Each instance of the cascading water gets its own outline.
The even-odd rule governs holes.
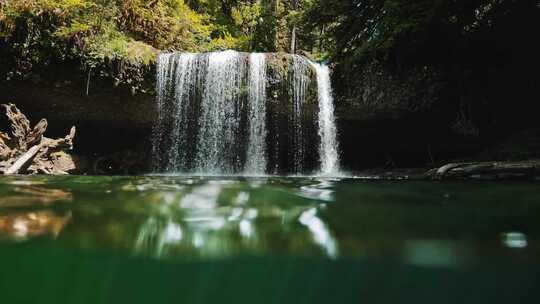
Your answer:
[[[238,53],[233,51],[209,53],[207,72],[201,106],[197,150],[195,162],[197,173],[221,173],[230,174],[234,173],[239,161],[239,156],[235,153],[240,142],[237,142],[239,138],[241,114],[240,92],[242,84],[243,69],[245,65]]]
[[[162,160],[160,148],[162,147],[164,139],[163,137],[166,131],[164,126],[165,112],[164,114],[165,104],[168,98],[169,86],[171,83],[171,75],[173,71],[171,64],[175,61],[171,60],[174,54],[162,54],[158,57],[157,64],[156,86],[157,96],[157,119],[153,129],[152,144],[153,167],[155,171],[159,170],[162,162]]]
[[[182,124],[187,114],[189,103],[185,102],[193,93],[195,80],[194,78],[196,69],[194,69],[195,54],[180,54],[177,58],[178,64],[174,80],[177,87],[184,88],[181,90],[174,90],[174,115],[177,119],[173,120],[173,124],[171,132],[171,137],[173,141],[171,148],[169,151],[167,170],[175,170],[181,166],[186,160],[186,151],[180,147],[186,146],[187,142],[185,128]]]
[[[266,59],[264,54],[258,53],[252,53],[249,58],[249,103],[248,107],[249,125],[249,137],[245,173],[250,174],[265,174],[267,165],[266,152],[266,137],[267,133],[266,128],[266,83],[267,79],[266,72]]]
[[[155,172],[214,174],[232,174],[263,175],[269,172],[302,174],[317,171],[322,175],[332,175],[337,173],[339,168],[338,147],[329,70],[326,66],[316,64],[301,56],[295,55],[253,53],[249,54],[232,51],[199,54],[183,53],[161,54],[158,59],[157,70],[157,96],[158,118],[154,127],[153,158]]]
[[[337,135],[337,130],[334,113],[334,108],[330,76],[330,71],[327,65],[313,64],[316,70],[317,74],[319,108],[318,120],[319,128],[320,145],[319,149],[321,166],[320,173],[324,175],[328,175],[337,174],[339,170],[339,163]]]
[[[309,70],[309,61],[303,57],[297,55],[293,55],[292,60],[292,67],[291,71],[292,81],[290,88],[291,92],[293,110],[291,114],[293,126],[293,146],[296,148],[293,150],[294,168],[293,167],[294,172],[299,173],[303,171],[303,162],[305,151],[303,128],[303,105],[306,99],[306,94],[310,83]]]

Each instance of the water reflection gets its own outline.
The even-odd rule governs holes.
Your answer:
[[[465,265],[471,257],[471,254],[468,247],[458,242],[445,240],[412,240],[407,242],[406,243],[403,251],[404,263],[425,267],[436,267],[457,268]]]
[[[528,243],[526,235],[520,232],[508,232],[502,234],[503,244],[507,247],[511,248],[518,249],[526,248]]]
[[[335,200],[334,195],[335,184],[333,180],[326,179],[316,180],[315,183],[303,186],[300,189],[299,195],[306,198],[310,199],[326,201],[330,202]]]
[[[145,251],[158,257],[162,256],[167,247],[182,241],[183,237],[183,232],[180,224],[172,222],[173,221],[161,222],[155,218],[150,218],[141,228],[135,243],[135,247],[136,251]]]
[[[311,232],[316,243],[317,243],[323,248],[324,248],[328,256],[332,258],[337,258],[338,252],[336,242],[332,236],[327,226],[317,215],[317,208],[311,208],[300,215],[299,221],[308,228]]]
[[[77,177],[0,178],[0,239],[9,242],[44,240],[55,245],[103,251],[111,250],[123,254],[164,258],[223,258],[249,255],[262,256],[303,256],[333,259],[351,258],[392,257],[401,263],[424,267],[452,267],[479,261],[475,256],[511,256],[525,260],[540,257],[539,235],[540,194],[536,186],[516,184],[492,186],[488,184],[367,182],[334,179],[261,177],[257,178],[222,177]]]
[[[247,251],[251,254],[261,254],[275,247],[277,252],[291,250],[307,250],[312,253],[317,251],[321,254],[334,259],[338,254],[337,245],[329,228],[318,214],[321,204],[315,201],[302,199],[292,194],[285,201],[280,190],[276,201],[276,190],[268,184],[250,181],[246,183],[209,181],[190,185],[172,199],[169,195],[163,193],[161,200],[166,203],[167,209],[161,208],[157,214],[144,222],[139,230],[134,250],[136,254],[151,255],[158,257],[185,253],[203,256],[225,256]],[[323,184],[318,184],[313,187],[327,186]],[[297,201],[302,204],[295,204],[290,201]]]
[[[6,215],[0,215],[0,237],[6,239],[20,241],[29,239],[40,236],[49,235],[57,238],[58,236],[72,218],[70,211],[64,214],[58,214],[52,211],[35,211],[37,212],[18,213]]]
[[[71,192],[60,189],[55,189],[30,185],[23,186],[17,186],[10,189],[11,191],[0,197],[0,208],[15,207],[23,207],[41,205],[47,206],[59,201],[66,202],[70,202],[73,198]]]
[[[10,187],[0,187],[0,238],[6,240],[21,241],[48,235],[56,238],[60,233],[72,219],[72,215],[70,211],[58,211],[53,208],[58,203],[68,203],[73,200],[73,196],[71,192],[64,189],[48,188],[45,182],[40,180],[14,180],[8,179],[7,183]]]

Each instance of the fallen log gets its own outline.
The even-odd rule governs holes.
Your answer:
[[[17,174],[24,167],[29,167],[29,163],[32,161],[39,151],[41,147],[41,145],[37,145],[31,148],[17,160],[16,159],[15,163],[4,172],[6,175],[13,174]]]
[[[432,170],[426,174],[433,179],[443,180],[454,179],[475,179],[490,180],[525,179],[540,179],[540,160],[529,160],[530,161],[507,162],[509,161],[477,162],[451,163]]]
[[[71,128],[70,132],[66,137],[58,139],[52,139],[44,136],[48,123],[46,119],[41,119],[32,129],[30,122],[24,114],[13,104],[1,105],[5,108],[10,126],[11,135],[0,131],[0,173],[7,174],[68,174],[68,172],[76,169],[75,163],[69,154],[63,153],[73,149],[73,141],[76,131],[75,127]]]

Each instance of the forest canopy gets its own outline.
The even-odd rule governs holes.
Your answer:
[[[24,75],[35,67],[49,64],[58,59],[80,61],[84,70],[120,62],[129,65],[150,64],[160,50],[172,50],[198,52],[231,49],[243,51],[282,52],[300,53],[319,60],[328,58],[337,64],[351,67],[367,58],[376,58],[398,67],[411,62],[438,62],[442,59],[449,61],[471,58],[480,61],[519,49],[528,28],[537,23],[538,3],[534,0],[276,0],[15,0],[0,0],[0,49],[4,58],[16,59],[8,76]]]

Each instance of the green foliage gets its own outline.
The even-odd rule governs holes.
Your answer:
[[[246,35],[251,34],[253,30],[258,24],[259,19],[261,16],[261,7],[260,3],[252,3],[254,4],[246,3],[240,3],[239,7],[234,7],[231,12],[232,17],[236,26]]]
[[[251,48],[255,28],[259,20],[261,8],[259,3],[228,1],[207,1],[157,0],[6,0],[0,2],[0,55],[11,60],[10,64],[0,67],[5,78],[22,77],[54,62],[67,60],[78,61],[83,70],[93,70],[101,75],[122,79],[129,78],[122,74],[126,70],[131,70],[152,64],[159,50],[208,51],[227,49],[247,50]],[[124,68],[112,68],[120,66]]]
[[[23,74],[40,65],[55,58],[81,60],[83,67],[95,67],[110,61],[119,60],[131,64],[148,64],[159,50],[208,51],[227,49],[235,49],[245,51],[289,51],[292,25],[301,29],[302,10],[313,1],[260,0],[228,0],[222,1],[210,0],[25,0],[3,0],[0,9],[0,39],[3,51],[19,58],[16,70]]]
[[[507,126],[518,125],[528,117],[527,111],[537,95],[531,82],[537,73],[539,47],[533,41],[540,27],[539,8],[537,0],[314,0],[305,2],[307,6],[302,12],[301,21],[303,34],[301,46],[317,57],[331,60],[333,64],[335,90],[340,94],[339,99],[345,102],[375,104],[374,100],[380,99],[380,105],[406,105],[408,100],[423,100],[426,96],[440,99],[438,107],[443,108],[451,129],[454,133],[471,136],[497,130],[506,118]],[[434,71],[433,76],[423,78],[416,75],[417,71],[428,71]],[[374,84],[385,84],[378,87],[365,82],[371,78]],[[377,66],[375,72],[371,73],[370,66]],[[415,75],[409,83],[409,75]],[[369,97],[370,92],[377,93]],[[396,98],[391,97],[397,91]],[[511,99],[512,106],[507,105]],[[396,83],[390,86],[386,83]]]
[[[505,0],[377,0],[306,0],[307,6],[303,12],[302,19],[306,35],[304,45],[313,47],[320,53],[327,55],[337,61],[374,57],[387,61],[394,60],[397,65],[415,55],[419,49],[431,53],[439,46],[450,48],[466,47],[468,42],[495,30],[497,23],[502,27],[510,19],[516,17],[516,24],[521,24],[520,16],[530,15],[527,11],[538,10],[534,0],[517,1]],[[317,39],[320,47],[317,48]]]
[[[52,0],[2,0],[0,4],[0,50],[2,56],[14,61],[9,76],[25,75],[37,67],[46,65],[56,60],[79,60],[83,69],[101,69],[107,74],[115,71],[105,71],[113,62],[121,62],[121,66],[139,66],[151,64],[159,50],[172,50],[197,52],[230,49],[245,51],[290,52],[294,28],[297,51],[315,59],[326,60],[354,69],[357,62],[372,58],[400,66],[409,62],[433,60],[447,52],[460,53],[477,40],[487,37],[497,29],[501,32],[521,31],[518,25],[522,23],[516,11],[537,10],[532,0],[514,1],[506,0],[307,0]],[[496,47],[503,47],[502,42]]]
[[[193,51],[204,49],[204,45],[211,32],[211,25],[207,24],[204,16],[199,15],[192,10],[181,0],[144,1],[140,0],[125,0],[120,7],[120,16],[119,18],[120,28],[134,37],[147,43],[159,49],[165,49],[170,48]]]
[[[121,61],[129,65],[137,65],[151,63],[157,52],[152,46],[139,42],[119,31],[118,26],[115,22],[118,10],[113,2],[81,0],[63,0],[59,1],[45,0],[29,0],[27,1],[5,1],[0,10],[0,22],[1,26],[0,49],[4,56],[12,60],[10,71],[5,71],[8,78],[27,75],[36,69],[57,61],[71,60],[80,61],[82,69],[101,67],[105,68],[109,62]]]

